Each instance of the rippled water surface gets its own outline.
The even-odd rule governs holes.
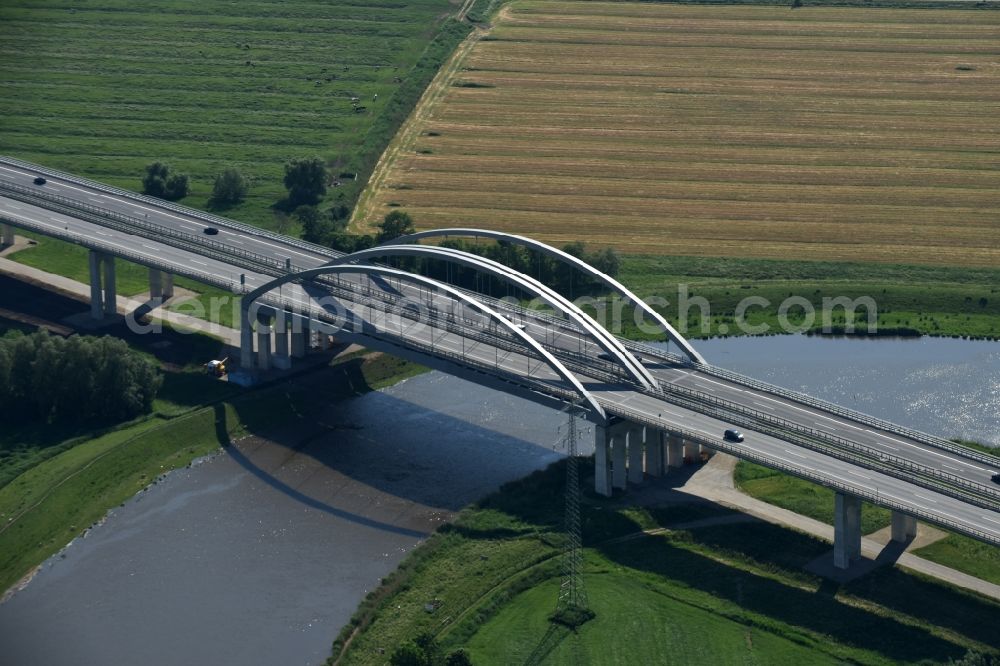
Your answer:
[[[331,642],[363,597],[427,534],[465,504],[560,457],[555,443],[563,420],[557,412],[434,372],[332,407],[323,419],[336,427],[308,443],[248,440],[206,463],[177,473],[115,510],[105,523],[44,564],[37,578],[0,608],[0,664],[38,665],[141,664],[148,666],[184,664],[320,664],[328,656]],[[697,345],[711,362],[943,436],[961,436],[999,444],[1000,344],[946,339],[868,340],[785,337],[704,341]]]

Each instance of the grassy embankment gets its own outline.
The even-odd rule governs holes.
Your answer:
[[[737,464],[734,474],[735,485],[750,496],[829,524],[833,524],[834,492],[829,489],[786,474],[750,463],[742,461]],[[1000,585],[1000,549],[961,535],[949,533],[944,539],[918,549],[914,553],[924,558],[991,582]],[[890,520],[890,511],[863,502],[862,507],[862,532],[867,534],[887,526]],[[997,456],[996,450],[969,442],[962,443]]]
[[[619,541],[622,536],[699,519],[732,515],[726,508],[708,504],[677,504],[643,509],[586,493],[582,508],[585,551],[584,581],[597,618],[583,625],[575,637],[562,629],[547,634],[557,595],[565,462],[514,483],[467,509],[419,548],[366,599],[333,647],[337,663],[383,663],[396,645],[423,632],[431,633],[446,650],[466,646],[476,663],[662,663],[664,653],[682,663],[853,663],[944,662],[974,648],[997,651],[995,625],[1000,619],[1000,605],[896,569],[883,569],[848,585],[836,586],[802,570],[803,565],[829,550],[828,543],[794,531],[754,521],[712,526],[667,529],[660,534]]]
[[[9,93],[0,100],[0,152],[138,192],[145,165],[159,159],[191,177],[191,193],[180,203],[207,210],[215,175],[233,165],[253,182],[245,202],[217,212],[260,227],[295,234],[300,231],[281,208],[283,164],[291,158],[316,155],[326,158],[340,186],[330,189],[325,203],[353,205],[379,156],[442,63],[469,31],[469,25],[441,17],[454,8],[447,0],[422,0],[405,4],[363,6],[356,3],[295,1],[216,5],[179,0],[148,6],[115,0],[97,7],[69,7],[60,2],[6,3],[0,9],[0,72]],[[86,255],[80,248],[41,238],[38,246],[12,258],[57,274],[87,280]],[[119,294],[134,295],[148,289],[142,270],[119,261]],[[199,292],[203,310],[210,313],[209,298],[232,295],[180,278],[177,285]],[[232,307],[222,307],[220,323],[233,325]],[[360,112],[352,106],[351,97],[359,98]],[[53,89],[68,92],[54,98]]]
[[[322,389],[298,387],[295,380],[254,391],[245,391],[217,382],[189,373],[169,374],[153,416],[91,436],[82,435],[68,442],[55,443],[43,453],[36,452],[36,464],[0,487],[0,592],[6,589],[109,511],[169,470],[189,464],[190,460],[217,450],[231,439],[247,434],[267,434],[297,419],[308,419],[329,405],[330,400],[342,399],[391,384],[424,371],[421,367],[388,356],[365,354],[339,358],[325,373]]]

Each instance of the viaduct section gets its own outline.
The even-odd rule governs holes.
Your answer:
[[[914,537],[918,518],[1000,546],[1000,491],[989,483],[997,468],[996,460],[946,441],[712,366],[657,312],[621,284],[573,256],[529,238],[480,229],[447,229],[423,232],[349,255],[13,159],[0,158],[0,221],[3,245],[13,244],[15,226],[88,247],[92,317],[99,319],[115,313],[115,261],[126,260],[148,267],[152,300],[171,297],[176,274],[231,291],[241,297],[241,371],[258,373],[287,366],[307,353],[313,334],[333,334],[507,392],[558,408],[569,406],[592,424],[595,492],[607,496],[720,450],[824,485],[835,490],[834,565],[844,569],[860,557],[861,503],[867,501],[892,509],[892,539],[904,542]],[[422,239],[473,236],[521,246],[563,263],[605,286],[638,310],[671,347],[656,348],[621,339],[549,286],[506,266],[465,251],[419,244]],[[499,299],[422,275],[412,267],[431,262],[457,267],[509,285],[521,298]],[[726,440],[722,431],[736,425],[746,433],[743,443]],[[544,310],[522,306],[531,297],[546,305]]]

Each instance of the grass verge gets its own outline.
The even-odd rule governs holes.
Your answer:
[[[974,648],[997,651],[993,625],[1000,619],[1000,605],[894,569],[846,586],[836,586],[802,570],[802,565],[830,549],[826,541],[758,521],[672,530],[668,527],[694,519],[733,514],[728,509],[710,504],[633,507],[585,493],[581,511],[585,552],[584,578],[596,617],[573,634],[551,626],[546,618],[554,609],[558,591],[565,461],[505,487],[464,511],[411,554],[365,601],[338,637],[330,663],[384,663],[395,646],[424,632],[433,635],[444,652],[465,646],[476,663],[661,663],[665,653],[678,663],[852,663],[945,662]],[[641,536],[640,531],[660,527],[669,528],[656,536]],[[919,587],[919,600],[908,594]]]

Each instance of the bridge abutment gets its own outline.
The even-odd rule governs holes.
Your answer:
[[[12,246],[15,241],[14,234],[14,230],[12,226],[7,224],[2,224],[0,227],[0,231],[2,231],[2,239],[0,239],[0,248],[4,248]]]
[[[849,568],[852,562],[860,559],[861,551],[861,499],[855,496],[837,492],[835,496],[834,539],[834,568],[845,569]]]
[[[903,543],[909,541],[916,536],[917,528],[917,522],[915,518],[906,514],[894,510],[891,515],[891,537],[892,541]]]

